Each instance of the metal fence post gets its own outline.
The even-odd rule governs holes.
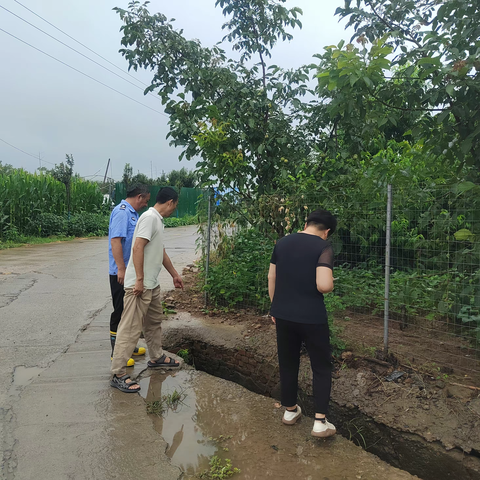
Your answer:
[[[210,257],[211,231],[212,216],[211,213],[211,193],[209,190],[208,195],[208,216],[207,225],[206,254],[205,277],[205,287],[208,286],[209,269]],[[205,289],[205,306],[209,305],[208,304],[208,291],[209,290]]]
[[[387,355],[388,351],[389,322],[389,302],[390,280],[390,258],[391,236],[391,222],[392,200],[392,186],[390,183],[387,188],[387,208],[386,231],[386,239],[385,262],[385,292],[384,315],[384,354]]]

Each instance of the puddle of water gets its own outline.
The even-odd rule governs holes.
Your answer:
[[[303,418],[296,426],[286,426],[281,423],[282,410],[276,408],[274,399],[257,395],[236,384],[193,370],[183,370],[173,375],[154,374],[141,380],[142,394],[147,402],[157,400],[176,391],[186,394],[183,401],[176,409],[165,412],[163,416],[151,415],[155,428],[169,444],[167,452],[173,463],[185,471],[184,479],[193,479],[195,475],[207,469],[211,456],[216,455],[223,460],[231,459],[233,467],[241,468],[241,472],[232,477],[238,480],[277,479],[328,480],[354,480],[358,479],[373,480],[405,480],[414,478],[409,474],[396,469],[339,436],[326,440],[315,439],[310,435],[313,419]]]
[[[213,441],[209,439],[208,433],[203,431],[196,423],[196,410],[197,404],[195,390],[190,383],[195,372],[183,370],[174,374],[160,375],[155,374],[140,381],[142,395],[147,402],[153,402],[176,391],[182,394],[182,399],[175,409],[169,409],[161,416],[153,414],[151,416],[156,430],[165,440],[169,446],[165,454],[185,472],[191,475],[204,470],[208,467],[210,457],[216,453],[217,447]]]
[[[45,369],[37,367],[33,367],[17,366],[14,371],[13,386],[18,388],[19,387],[24,387],[28,385],[32,382],[34,378],[38,376]]]

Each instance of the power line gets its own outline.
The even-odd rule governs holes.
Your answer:
[[[25,151],[19,148],[0,138],[0,141],[21,152],[33,158],[35,158],[35,160],[38,160],[38,156],[36,156]],[[52,163],[42,159],[43,162],[53,165],[56,165]]]
[[[119,94],[133,101],[138,104],[143,106],[165,117],[169,118],[167,115],[147,105],[142,103],[131,97],[102,82],[87,74],[66,63],[36,47],[14,35],[1,28],[0,27],[0,31],[1,31],[21,42],[40,52],[49,57],[66,66],[90,79]]]
[[[96,61],[72,47],[64,42],[53,36],[43,30],[5,7],[0,4],[0,8],[1,8],[17,18],[21,20],[49,37],[70,49],[83,57],[104,69],[138,89],[139,89],[144,93],[144,89],[138,85],[137,85]],[[160,100],[159,96],[154,95],[150,92],[148,93],[158,100]]]
[[[15,2],[54,28],[66,36],[80,45],[108,63],[119,70],[123,73],[129,76],[137,81],[143,85],[148,87],[149,85],[136,78],[136,77],[125,71],[121,68],[98,53],[73,37],[50,22],[43,17],[36,13],[34,11],[27,7],[17,0]]]

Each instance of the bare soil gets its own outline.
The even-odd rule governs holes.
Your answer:
[[[426,335],[421,326],[412,326],[403,331],[393,322],[389,339],[389,351],[394,353],[382,358],[383,334],[383,320],[374,316],[349,314],[335,319],[336,326],[340,327],[339,337],[346,343],[348,349],[336,357],[332,394],[332,399],[336,404],[369,416],[376,422],[403,432],[419,435],[428,442],[438,442],[446,450],[456,450],[480,457],[480,367],[465,342],[457,338]],[[185,291],[170,292],[165,299],[168,306],[201,318],[204,323],[215,325],[221,324],[235,326],[249,349],[258,351],[264,358],[270,357],[275,363],[276,347],[274,327],[268,317],[260,316],[253,311],[244,310],[231,312],[213,308],[205,309],[203,292],[199,289],[195,266],[184,271]],[[307,355],[302,355],[299,387],[311,395],[311,371]],[[394,372],[402,372],[400,378],[390,381],[386,378]],[[352,425],[352,436],[357,433]]]

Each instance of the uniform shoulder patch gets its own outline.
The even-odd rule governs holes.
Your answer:
[[[125,210],[126,209],[126,205],[124,204],[122,204],[119,209],[121,210]]]

